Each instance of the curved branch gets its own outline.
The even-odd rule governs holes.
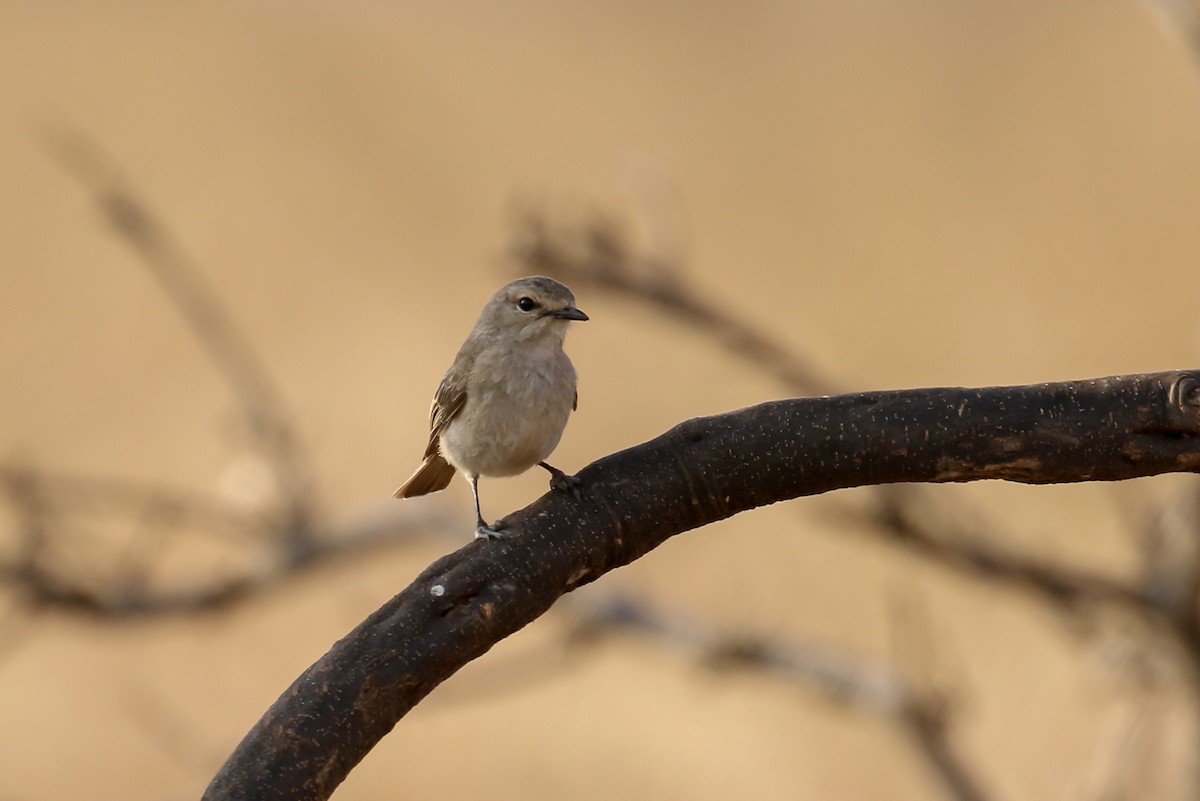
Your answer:
[[[208,788],[204,799],[324,799],[414,705],[457,670],[542,614],[562,595],[649,552],[671,536],[759,506],[839,488],[901,482],[954,482],[993,479],[1040,483],[1116,480],[1174,472],[1200,472],[1200,372],[1173,372],[1006,388],[905,390],[777,401],[722,415],[687,421],[651,441],[604,458],[582,470],[583,498],[553,492],[504,520],[511,537],[497,542],[476,541],[432,564],[407,588],[362,623],[292,684],[245,737]]]

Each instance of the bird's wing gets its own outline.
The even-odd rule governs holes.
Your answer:
[[[459,371],[452,370],[445,375],[436,392],[430,409],[430,436],[425,455],[425,459],[439,453],[439,440],[448,425],[465,405],[467,397],[465,374]]]
[[[576,389],[575,391],[572,404],[572,411],[577,411],[578,405],[578,392]]]

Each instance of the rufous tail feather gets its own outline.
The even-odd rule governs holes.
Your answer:
[[[448,486],[455,472],[455,468],[437,453],[426,458],[414,474],[394,492],[394,498],[411,498],[442,490]]]

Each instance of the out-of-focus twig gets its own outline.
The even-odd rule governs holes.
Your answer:
[[[519,219],[510,249],[510,255],[523,270],[557,277],[576,288],[591,287],[651,305],[668,313],[682,323],[717,341],[734,355],[759,368],[799,395],[826,394],[835,391],[833,382],[825,376],[808,360],[799,356],[747,321],[697,293],[676,277],[680,267],[642,258],[633,251],[614,222],[597,217],[587,221],[578,229],[555,228],[544,217],[530,213]]]
[[[902,728],[912,749],[919,754],[950,797],[959,801],[985,801],[990,797],[976,768],[970,764],[954,741],[952,728],[955,706],[947,673],[937,658],[950,649],[945,639],[934,636],[932,615],[908,585],[896,588],[888,605],[893,668],[908,677],[909,701],[903,709]]]
[[[624,631],[632,631],[679,650],[691,658],[712,668],[759,668],[785,676],[833,701],[895,716],[904,707],[909,691],[896,672],[885,665],[875,665],[850,657],[835,649],[808,643],[786,644],[772,638],[730,633],[708,623],[655,607],[647,601],[615,593],[588,593],[565,597],[559,604],[571,623],[571,643],[589,643],[603,635]]]
[[[438,513],[419,515],[397,508],[370,518],[322,524],[318,535],[301,547],[267,539],[267,556],[249,561],[241,570],[227,570],[186,583],[178,581],[162,586],[153,581],[153,563],[139,560],[109,579],[98,579],[69,569],[46,551],[51,537],[65,538],[66,530],[50,515],[87,514],[86,499],[90,498],[130,517],[141,504],[171,504],[182,515],[190,515],[206,535],[225,527],[245,543],[258,539],[254,533],[266,523],[250,518],[244,518],[198,499],[108,479],[97,479],[94,485],[80,476],[42,478],[35,470],[8,467],[0,471],[0,488],[18,514],[18,531],[24,534],[15,559],[0,559],[0,583],[16,593],[24,610],[51,608],[106,620],[211,613],[275,589],[307,572],[382,548],[411,543],[429,531],[449,528],[449,522]]]
[[[1188,484],[1163,499],[1141,529],[1142,567],[1139,583],[1149,602],[1192,656],[1190,671],[1194,683],[1200,688],[1200,484]],[[1200,704],[1200,689],[1196,700]]]
[[[314,488],[308,463],[283,400],[261,358],[205,278],[201,269],[163,220],[134,189],[121,179],[119,170],[96,143],[78,131],[60,129],[47,136],[52,155],[93,197],[100,212],[118,236],[138,254],[141,263],[154,278],[186,322],[191,326],[198,343],[205,348],[237,397],[249,431],[270,465],[281,497],[283,515],[280,533],[290,539],[303,540],[312,536]]]
[[[1200,9],[1195,0],[1143,0],[1151,14],[1166,32],[1181,40],[1188,50],[1189,54],[1195,63],[1200,67]]]
[[[148,202],[119,177],[119,169],[91,139],[76,131],[56,130],[47,140],[54,158],[92,195],[105,220],[159,284],[211,358],[238,403],[255,448],[271,476],[267,502],[248,508],[227,498],[105,476],[69,474],[14,462],[0,465],[0,498],[14,511],[14,546],[0,553],[0,586],[10,591],[22,616],[51,608],[104,619],[207,613],[272,590],[307,570],[377,548],[409,543],[432,528],[449,527],[443,515],[394,507],[369,519],[334,521],[318,515],[310,465],[283,400],[261,358],[184,247]],[[160,556],[187,531],[240,551],[237,564],[167,582],[156,577]],[[100,520],[113,521],[127,540],[95,564],[85,558],[71,558],[84,542],[94,551],[102,541],[93,535]]]
[[[940,523],[918,488],[903,486],[875,487],[872,504],[857,517],[874,525],[876,535],[896,542],[930,560],[983,580],[1009,586],[1026,592],[1052,605],[1078,611],[1088,603],[1115,603],[1144,611],[1153,607],[1152,601],[1143,590],[1102,573],[1066,564],[1053,563],[997,545],[992,537],[985,537],[960,525]]]
[[[708,623],[656,607],[643,600],[612,593],[604,595],[585,593],[566,598],[558,605],[573,619],[573,642],[588,642],[609,632],[631,631],[679,651],[711,669],[762,671],[789,681],[830,701],[883,717],[896,724],[954,801],[987,801],[978,780],[951,744],[948,731],[949,705],[946,694],[929,687],[920,687],[892,664],[871,662],[834,647],[738,632],[734,634]]]
[[[251,538],[263,523],[259,515],[224,505],[212,497],[157,485],[109,476],[75,474],[38,468],[31,464],[0,463],[0,495],[25,509],[28,519],[43,520],[48,508],[67,509],[79,514],[111,514],[130,516],[152,512],[170,517],[176,526],[190,526],[204,532],[206,537],[238,539]],[[44,530],[38,537],[46,537]]]

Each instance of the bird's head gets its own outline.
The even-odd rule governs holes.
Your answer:
[[[585,321],[590,318],[576,307],[574,296],[566,286],[556,280],[541,276],[533,276],[516,280],[502,288],[493,296],[484,313],[493,327],[522,341],[558,340],[561,344],[570,321]]]

